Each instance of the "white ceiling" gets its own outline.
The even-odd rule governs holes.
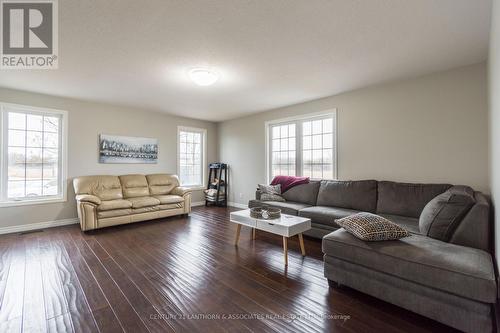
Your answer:
[[[197,0],[59,0],[59,70],[0,71],[0,86],[37,92],[136,107],[207,120],[218,121],[327,96],[384,81],[414,76],[482,61],[487,58],[491,0]],[[214,67],[221,75],[219,81],[211,87],[196,87],[187,77],[187,70],[200,65]]]

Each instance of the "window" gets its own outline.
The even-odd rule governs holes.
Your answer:
[[[9,104],[0,104],[0,119],[2,132],[1,143],[1,159],[0,204],[4,206],[23,204],[31,204],[36,202],[59,201],[66,199],[66,188],[65,184],[66,170],[66,150],[66,112],[62,111],[36,108]]]
[[[272,176],[281,175],[285,175],[296,176],[296,123],[291,124],[276,125],[272,127]]]
[[[266,124],[268,139],[267,146],[268,181],[277,175],[306,176],[316,179],[336,179],[336,112],[335,111],[324,114],[270,122]]]
[[[302,175],[320,179],[333,179],[334,177],[333,166],[334,168],[333,153],[334,134],[333,129],[333,117],[328,117],[328,118],[304,121],[302,123]]]
[[[195,187],[204,187],[204,170],[206,150],[206,130],[202,129],[183,127],[178,127],[178,171],[181,183],[182,186]]]

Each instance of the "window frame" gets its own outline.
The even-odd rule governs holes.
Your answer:
[[[0,102],[0,128],[2,132],[0,136],[0,208],[5,207],[59,203],[67,201],[67,186],[68,182],[67,178],[68,172],[67,173],[68,163],[67,155],[68,147],[68,112],[64,110],[38,107],[2,102]],[[58,179],[58,185],[61,191],[59,195],[41,197],[32,199],[23,198],[15,199],[8,199],[7,195],[8,167],[8,148],[6,145],[8,141],[8,129],[4,130],[4,126],[6,126],[8,114],[9,111],[14,111],[17,109],[21,113],[27,114],[44,115],[57,115],[61,117],[61,124],[59,158],[58,165],[60,172]]]
[[[177,174],[179,178],[181,186],[189,188],[195,190],[201,190],[205,188],[206,178],[207,180],[207,174],[205,166],[207,165],[207,129],[203,128],[199,128],[186,126],[178,126],[177,129]],[[180,144],[180,131],[199,133],[202,135],[201,166],[201,184],[191,185],[186,185],[182,184],[181,174],[180,171],[181,167],[180,162],[180,151],[181,153]]]
[[[334,180],[338,179],[338,113],[336,108],[323,111],[285,118],[268,121],[265,122],[265,160],[266,180],[267,184],[271,182],[272,174],[272,135],[271,131],[274,126],[277,126],[291,124],[296,124],[295,129],[296,146],[295,150],[296,156],[296,175],[300,176],[302,175],[303,161],[303,153],[302,142],[303,138],[302,131],[302,123],[308,121],[329,118],[333,118],[333,130],[334,132],[332,136],[333,158],[333,178]]]

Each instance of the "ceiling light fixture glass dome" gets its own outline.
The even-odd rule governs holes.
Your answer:
[[[212,70],[207,68],[203,68],[199,67],[200,68],[194,68],[189,71],[189,76],[192,81],[196,84],[200,86],[209,86],[214,84],[219,78],[219,77],[218,73]]]

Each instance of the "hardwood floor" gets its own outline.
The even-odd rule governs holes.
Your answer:
[[[451,328],[360,293],[350,289],[330,289],[323,275],[321,241],[304,237],[307,256],[301,257],[298,239],[292,238],[289,242],[289,266],[284,267],[281,237],[258,231],[253,241],[251,228],[242,227],[238,248],[233,245],[237,227],[229,222],[229,208],[194,208],[190,218],[176,217],[109,228],[82,234],[77,225],[47,229],[41,232],[0,236],[0,332],[208,332],[453,332]]]

